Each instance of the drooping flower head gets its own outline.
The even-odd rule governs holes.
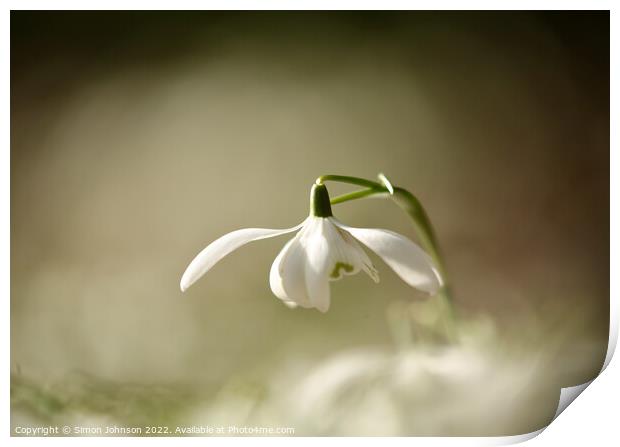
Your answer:
[[[333,216],[327,189],[324,184],[313,184],[310,197],[310,214],[300,225],[287,229],[267,229],[251,228],[234,231],[217,239],[200,252],[189,265],[182,277],[180,287],[183,292],[203,275],[221,259],[236,249],[249,242],[299,231],[283,248],[275,259],[270,272],[270,285],[273,293],[289,307],[315,308],[325,313],[330,307],[330,282],[363,270],[375,281],[379,281],[378,273],[362,246],[364,245],[377,254],[402,279],[412,287],[434,295],[442,285],[442,279],[430,256],[411,240],[392,231],[381,229],[367,229],[350,227],[340,222]]]

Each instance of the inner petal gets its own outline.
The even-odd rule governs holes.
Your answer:
[[[340,234],[347,246],[346,250],[348,258],[354,260],[351,264],[354,268],[351,273],[347,272],[347,274],[355,274],[361,267],[375,282],[379,282],[379,278],[378,273],[368,256],[361,246],[350,233],[341,228],[335,227],[336,231]]]
[[[341,278],[341,269],[342,271],[343,269],[346,274],[351,274],[354,270],[354,266],[345,262],[343,262],[337,261],[330,275],[330,278],[335,280]]]

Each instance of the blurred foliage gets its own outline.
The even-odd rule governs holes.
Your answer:
[[[34,425],[45,425],[55,423],[61,425],[69,423],[97,425],[104,421],[109,424],[120,424],[140,427],[166,425],[177,423],[188,407],[195,403],[198,397],[196,391],[186,386],[154,385],[121,383],[104,380],[85,373],[74,372],[53,383],[38,383],[18,373],[11,375],[11,405],[16,414],[23,415]]]
[[[167,426],[173,435],[176,427],[201,426],[223,426],[294,427],[295,435],[482,436],[520,434],[536,430],[551,420],[557,405],[560,387],[573,384],[564,383],[567,371],[570,376],[592,377],[598,371],[592,359],[600,358],[601,343],[584,337],[579,346],[573,346],[571,362],[558,369],[554,342],[536,346],[532,343],[546,337],[544,333],[532,334],[530,343],[526,338],[516,343],[498,335],[489,318],[460,319],[451,332],[458,338],[451,343],[436,335],[439,329],[429,322],[433,303],[411,305],[403,302],[391,305],[388,314],[395,339],[394,346],[362,346],[337,352],[327,357],[311,361],[305,356],[266,362],[230,377],[218,385],[197,384],[190,386],[131,384],[108,381],[83,373],[72,373],[53,383],[36,382],[17,372],[11,376],[12,426],[39,426],[50,424],[93,427],[117,426],[128,427]],[[416,310],[423,323],[407,312]]]

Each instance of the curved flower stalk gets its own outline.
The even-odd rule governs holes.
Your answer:
[[[389,230],[356,228],[345,225],[333,217],[327,188],[320,180],[311,189],[309,217],[297,226],[286,229],[265,229],[251,228],[238,230],[221,237],[209,245],[196,256],[183,274],[180,285],[183,292],[225,256],[246,243],[298,231],[294,238],[287,243],[275,259],[270,272],[270,285],[273,293],[289,307],[315,308],[325,313],[330,307],[330,282],[363,270],[375,281],[379,281],[378,273],[362,246],[366,246],[380,257],[402,279],[412,287],[434,295],[439,291],[443,284],[441,273],[431,256],[407,238]]]

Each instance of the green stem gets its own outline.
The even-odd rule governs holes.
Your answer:
[[[375,190],[387,191],[387,189],[382,185],[380,183],[361,178],[349,176],[333,175],[324,175],[317,178],[316,181],[317,184],[321,184],[326,181],[335,181],[343,183],[347,183],[366,187],[371,188]]]
[[[383,194],[383,191],[378,191],[369,187],[368,189],[357,191],[350,193],[344,194],[331,199],[331,204],[334,205],[348,201],[359,199],[379,194]]]
[[[423,247],[433,259],[444,281],[446,276],[445,269],[440,252],[435,232],[425,210],[418,199],[408,191],[399,187],[394,187],[394,193],[391,197],[398,206],[406,213],[410,216],[413,222],[414,228]]]

